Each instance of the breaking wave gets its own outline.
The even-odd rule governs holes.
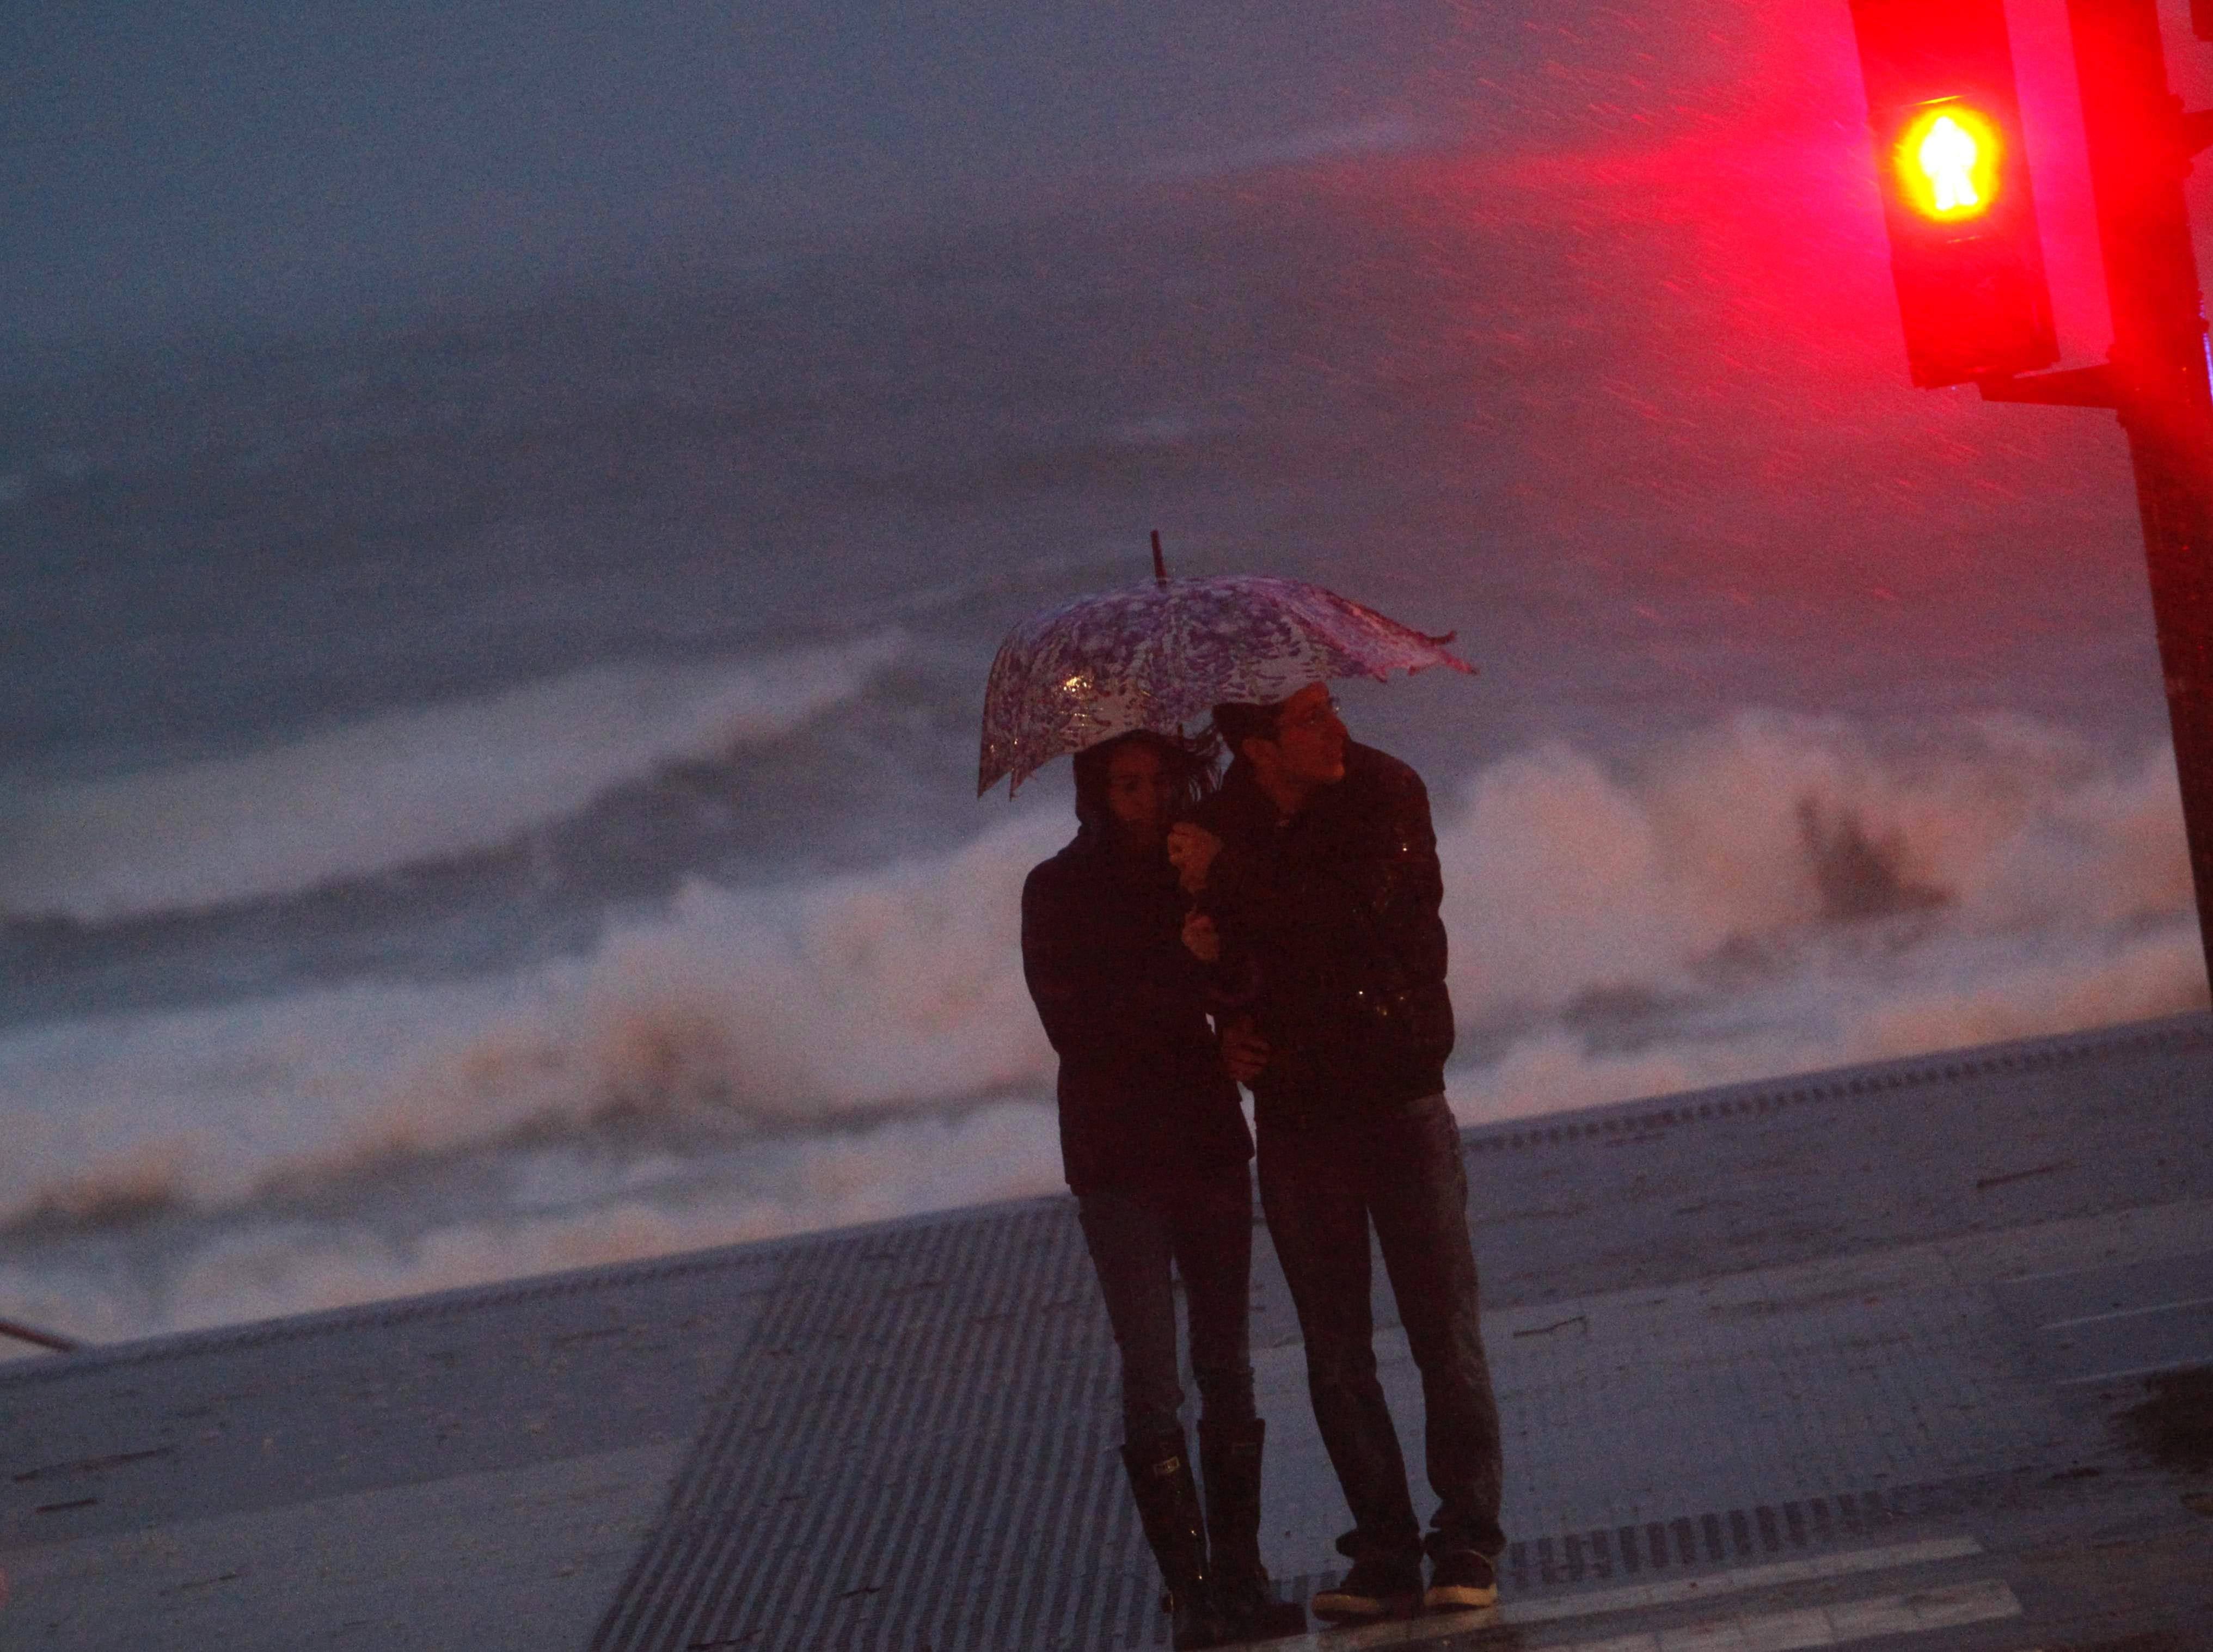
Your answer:
[[[348,988],[224,1008],[28,1027],[0,1043],[0,1087],[11,1152],[0,1169],[0,1222],[98,1220],[180,1206],[216,1209],[425,1157],[600,1129],[640,1126],[719,1138],[792,1132],[1021,1088],[1049,1094],[1052,1059],[1026,998],[1015,942],[1021,877],[1066,834],[1034,814],[1015,817],[944,859],[769,891],[734,891],[692,881],[661,917],[613,929],[594,955],[500,981]]]
[[[1437,803],[1462,1050],[1450,1076],[1454,1108],[1469,1122],[2179,1012],[2206,1003],[2173,768],[2164,750],[2117,769],[2067,735],[2027,722],[1982,721],[1886,742],[1846,722],[1742,715],[1625,768],[1552,744],[1490,764]],[[735,890],[693,881],[663,913],[612,929],[590,956],[473,984],[357,986],[221,1009],[23,1028],[0,1042],[0,1105],[11,1150],[0,1171],[0,1223],[85,1225],[176,1210],[241,1210],[440,1156],[622,1137],[624,1152],[713,1156],[737,1143],[783,1154],[807,1142],[853,1166],[893,1130],[1018,1102],[1049,1122],[1053,1062],[1022,985],[1016,941],[1022,876],[1068,835],[1057,810],[1005,816],[948,855],[775,888]],[[851,1219],[861,1186],[884,1215],[949,1203],[960,1176],[918,1173],[901,1147],[835,1196],[800,1187],[753,1199],[714,1233],[793,1231]],[[594,1196],[634,1198],[631,1170],[612,1170]]]
[[[100,922],[299,892],[320,885],[498,845],[539,824],[571,815],[607,789],[674,762],[714,759],[785,735],[861,693],[903,650],[899,638],[885,634],[853,643],[692,666],[607,666],[483,698],[395,712],[261,751],[120,777],[27,788],[0,808],[0,914]]]
[[[1456,1003],[1463,1027],[1553,1017],[1605,997],[1758,1004],[1800,979],[1809,1015],[1863,972],[1905,990],[1922,972],[2005,971],[2032,957],[2090,961],[2122,939],[2193,920],[2192,883],[2173,756],[2164,746],[2122,767],[2112,766],[2076,737],[2021,718],[1980,717],[1881,741],[1846,721],[1741,713],[1619,771],[1565,745],[1548,745],[1486,767],[1440,823]]]

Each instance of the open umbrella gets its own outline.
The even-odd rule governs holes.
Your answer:
[[[1154,582],[1074,600],[1024,620],[1009,632],[994,660],[985,689],[978,796],[1009,775],[1010,796],[1026,777],[1052,759],[1137,729],[1173,734],[1225,701],[1272,703],[1316,680],[1358,676],[1385,680],[1393,668],[1411,672],[1441,664],[1467,674],[1474,668],[1444,649],[1454,635],[1427,636],[1314,583],[1252,574],[1171,580],[1161,564],[1155,538]]]

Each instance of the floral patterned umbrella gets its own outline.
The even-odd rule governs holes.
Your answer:
[[[1242,575],[1174,580],[1158,573],[1151,583],[1079,599],[1017,624],[997,653],[985,689],[978,796],[1009,775],[1010,796],[1029,775],[1052,759],[1140,728],[1167,734],[1204,720],[1216,703],[1277,701],[1318,680],[1362,675],[1384,680],[1393,668],[1411,672],[1440,664],[1469,674],[1474,668],[1444,649],[1453,636],[1429,637],[1314,584],[1294,579]]]

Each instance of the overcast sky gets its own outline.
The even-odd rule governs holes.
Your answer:
[[[28,0],[0,11],[0,357],[73,341],[326,320],[459,288],[490,271],[546,275],[619,263],[661,236],[704,235],[738,249],[1000,205],[1105,178],[1363,146],[1473,142],[1487,149],[1661,149],[1687,136],[1708,152],[1747,109],[1771,128],[1807,113],[1833,125],[1860,110],[1845,0]],[[2204,69],[2187,39],[2170,47],[2183,77]]]
[[[1,278],[12,344],[343,306],[500,265],[546,265],[698,225],[767,240],[1002,199],[1088,174],[1114,174],[1313,135],[1382,141],[1436,115],[1443,62],[1468,59],[1485,15],[1454,5],[1378,0],[1204,0],[1125,5],[1106,0],[76,0],[10,9],[0,28]]]

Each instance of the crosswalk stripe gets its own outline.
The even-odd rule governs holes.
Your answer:
[[[1920,1591],[1778,1612],[1747,1613],[1656,1631],[1568,1643],[1546,1649],[1546,1652],[1785,1652],[1845,1645],[1856,1641],[1950,1628],[2021,1616],[2023,1608],[2007,1584],[1998,1580],[1982,1580]]]
[[[1584,1593],[1561,1599],[1518,1601],[1472,1613],[1436,1614],[1314,1631],[1302,1637],[1270,1643],[1285,1652],[1351,1652],[1436,1639],[1488,1623],[1532,1624],[1701,1600],[1797,1583],[1956,1559],[1983,1553],[1982,1545],[1971,1537],[1960,1536],[1833,1553],[1669,1582]],[[1812,1622],[1802,1612],[1763,1614],[1775,1621],[1760,1631],[1771,1639],[1657,1640],[1652,1635],[1575,1644],[1579,1652],[1664,1652],[1776,1649],[1839,1644],[1872,1634],[1901,1632],[1899,1629],[1858,1630],[1851,1626],[1861,1622],[1883,1622],[1916,1628],[1944,1626],[1934,1619],[1946,1611],[1974,1612],[1950,1621],[1965,1623],[2021,1613],[2021,1607],[2003,1582],[1939,1588],[1806,1611],[1844,1614],[1834,1622],[1823,1621],[1824,1639],[1789,1640],[1793,1621]],[[1666,1631],[1680,1638],[1689,1629]]]
[[[1509,1621],[1533,1622],[1698,1600],[1766,1588],[1783,1584],[1865,1573],[1968,1557],[1984,1551],[1976,1539],[1964,1535],[1869,1549],[1852,1550],[1667,1582],[1581,1594],[1558,1599],[1513,1603],[1503,1609]]]

